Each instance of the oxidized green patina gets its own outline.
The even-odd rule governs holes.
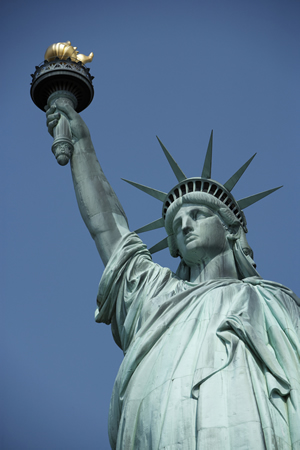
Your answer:
[[[114,338],[125,354],[114,386],[109,417],[109,432],[112,449],[172,450],[217,449],[300,449],[300,344],[299,335],[300,301],[290,290],[279,284],[263,280],[256,271],[251,249],[246,239],[246,224],[242,209],[266,195],[273,190],[236,202],[230,191],[245,169],[250,160],[223,186],[210,180],[211,141],[201,178],[187,179],[169,154],[165,152],[180,184],[167,194],[139,185],[141,189],[164,202],[163,217],[139,231],[164,225],[169,236],[153,250],[161,249],[168,244],[172,255],[182,257],[176,274],[154,263],[149,252],[136,233],[130,233],[125,215],[97,160],[87,127],[71,106],[58,102],[47,111],[49,133],[57,125],[61,111],[69,120],[74,146],[71,162],[72,175],[79,208],[106,268],[100,283],[97,302],[96,321],[111,324]]]

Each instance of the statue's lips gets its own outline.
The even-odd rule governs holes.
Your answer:
[[[192,233],[188,233],[185,237],[184,241],[185,243],[186,244],[196,239],[197,239],[198,236]]]

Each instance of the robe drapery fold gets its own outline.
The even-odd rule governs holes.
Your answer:
[[[225,278],[205,282],[197,285],[179,279],[168,269],[153,263],[146,247],[135,233],[129,233],[122,241],[107,266],[100,282],[97,300],[96,321],[111,324],[113,337],[125,354],[114,385],[109,416],[109,435],[112,449],[154,450],[235,449],[300,449],[300,377],[299,300],[290,290],[279,284],[253,277],[241,280]]]

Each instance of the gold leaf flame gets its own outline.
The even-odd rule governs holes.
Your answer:
[[[70,41],[65,42],[61,42],[54,44],[50,45],[47,49],[45,53],[44,59],[48,61],[52,61],[57,57],[62,60],[65,60],[69,58],[73,61],[77,62],[81,61],[84,65],[85,64],[92,61],[94,55],[92,51],[88,56],[81,54],[77,51],[77,47],[72,46]]]

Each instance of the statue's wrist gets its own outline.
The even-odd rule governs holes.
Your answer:
[[[87,153],[94,152],[94,150],[92,142],[90,136],[86,136],[81,138],[74,143],[74,153]]]

